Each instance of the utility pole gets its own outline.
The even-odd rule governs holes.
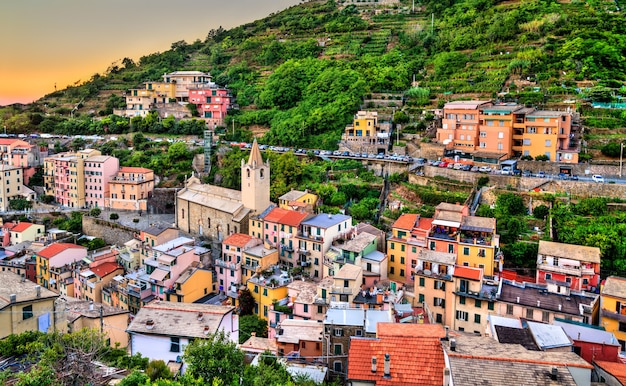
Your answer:
[[[100,310],[100,332],[103,333],[103,305],[101,305]]]

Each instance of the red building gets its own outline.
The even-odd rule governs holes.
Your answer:
[[[574,352],[590,363],[596,361],[619,362],[619,354],[621,347],[619,342],[613,333],[605,331],[602,327],[594,326],[581,323],[570,322],[563,319],[556,319],[552,324],[562,327],[565,332],[573,342]]]
[[[580,291],[584,290],[593,292],[599,287],[600,279],[600,249],[596,247],[591,247],[546,241],[540,241],[538,249],[537,270],[537,283],[542,284],[548,283],[568,287],[572,290]]]
[[[227,89],[220,87],[216,83],[198,84],[189,87],[189,103],[195,105],[200,117],[206,121],[209,128],[214,128],[217,126],[224,126],[224,120],[231,105],[233,97]]]

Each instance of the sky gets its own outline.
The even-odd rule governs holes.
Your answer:
[[[191,44],[197,39],[204,41],[209,31],[220,26],[229,29],[264,17],[299,3],[299,0],[167,0],[0,0],[0,106],[18,102],[30,103],[58,89],[88,80],[95,74],[104,74],[109,66],[127,57],[137,61],[141,56],[169,50],[173,42],[184,40]]]

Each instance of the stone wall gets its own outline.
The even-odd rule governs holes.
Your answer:
[[[82,225],[83,229],[83,233],[92,236],[103,239],[108,244],[122,245],[126,242],[134,238],[135,230],[117,223],[83,215]]]
[[[606,177],[615,177],[619,176],[619,165],[603,164],[589,164],[585,163],[577,164],[566,164],[543,161],[518,161],[518,168],[522,170],[528,170],[534,173],[539,171],[543,171],[547,173],[557,175],[560,171],[560,167],[568,167],[572,169],[573,174],[581,176],[595,174],[600,174]]]
[[[421,179],[425,177],[430,177],[441,176],[452,180],[466,183],[475,184],[479,178],[485,176],[489,177],[489,184],[503,189],[512,188],[521,191],[529,191],[535,189],[539,189],[543,191],[565,194],[582,198],[591,197],[611,197],[622,198],[626,197],[626,185],[620,184],[598,183],[582,181],[569,181],[555,180],[532,177],[519,177],[504,175],[479,173],[427,166],[423,166],[424,177],[414,175],[410,175],[409,182],[424,185],[425,183]]]

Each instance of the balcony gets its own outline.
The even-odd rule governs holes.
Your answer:
[[[475,245],[488,246],[492,246],[492,236],[487,234],[475,235],[470,234],[462,233],[459,238],[459,242],[465,244]]]
[[[281,248],[285,251],[290,252],[294,252],[294,248],[292,246],[281,244]]]
[[[441,232],[433,231],[429,232],[429,237],[435,239],[448,240],[453,241],[457,241],[457,232],[452,232],[448,230],[446,230]]]
[[[452,281],[452,276],[446,272],[439,273],[431,271],[432,270],[427,269],[423,270],[419,269],[413,272],[418,276],[430,277],[432,278],[449,281]]]
[[[353,294],[353,289],[349,287],[332,287],[330,291],[333,294],[338,294],[349,295]]]
[[[329,299],[322,298],[320,297],[316,297],[313,303],[316,305],[328,305],[329,303]]]
[[[607,318],[609,319],[616,320],[619,322],[626,323],[626,315],[617,312],[609,311],[605,309],[601,309],[601,317]]]
[[[236,270],[238,264],[237,264],[230,262],[225,261],[220,259],[216,259],[215,261],[215,265],[221,267],[233,270]]]
[[[593,267],[588,268],[584,267],[582,268],[581,269],[581,274],[584,275],[595,275],[596,273]]]
[[[298,248],[297,252],[302,255],[309,255],[311,254],[310,250]]]
[[[311,262],[305,261],[300,261],[299,264],[301,267],[309,267],[311,266]]]
[[[324,265],[330,268],[334,268],[333,267],[334,260],[328,257],[324,257],[323,262]]]
[[[537,264],[537,269],[540,270],[554,272],[563,274],[568,275],[577,276],[581,276],[581,271],[580,267],[560,266],[556,266],[548,264],[542,263],[544,264]]]

